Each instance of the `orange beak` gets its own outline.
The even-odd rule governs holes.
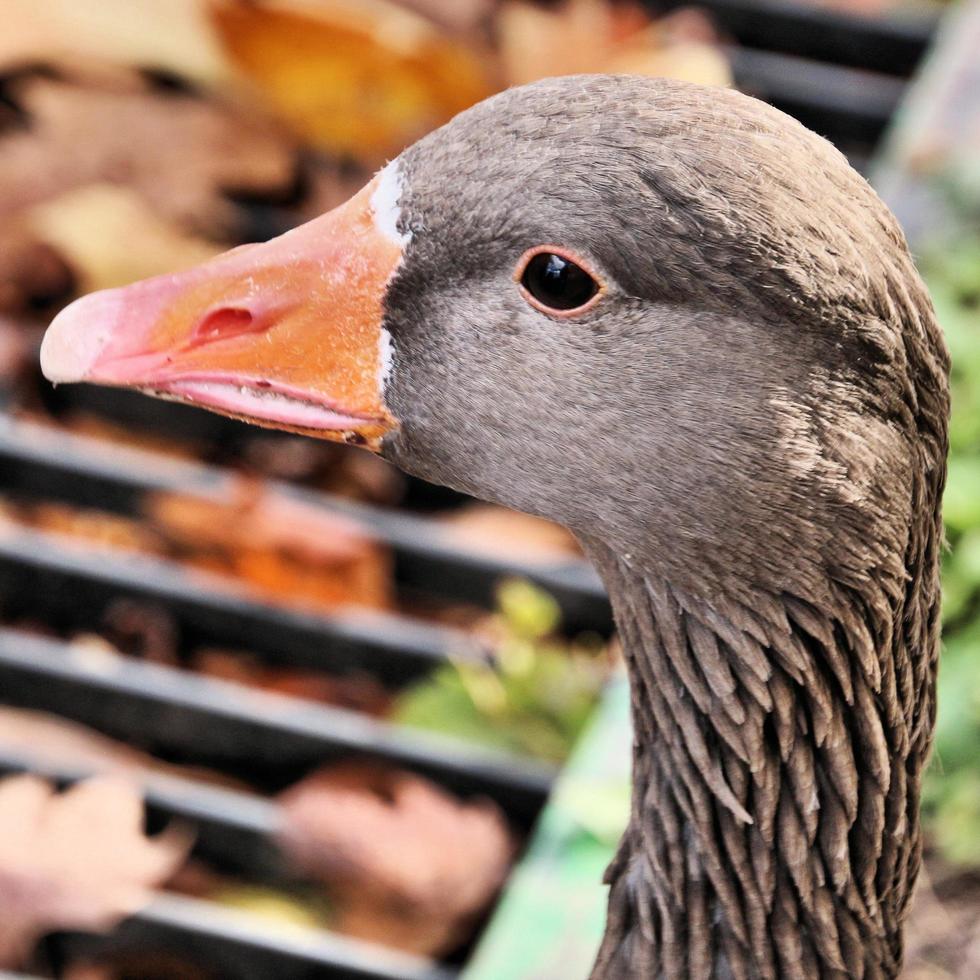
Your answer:
[[[379,448],[382,437],[397,424],[384,405],[384,379],[390,355],[388,336],[382,325],[384,292],[402,257],[402,244],[377,223],[371,201],[378,182],[377,177],[346,204],[267,243],[237,248],[187,272],[159,277],[83,297],[62,311],[47,330],[41,349],[41,364],[46,377],[53,382],[89,382],[134,388],[262,425]]]

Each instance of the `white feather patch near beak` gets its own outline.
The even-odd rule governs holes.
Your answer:
[[[383,396],[390,378],[394,364],[394,348],[392,338],[388,330],[382,327],[380,332],[379,343],[379,388]]]
[[[410,232],[399,230],[401,215],[400,201],[403,191],[403,187],[398,158],[388,164],[376,175],[377,185],[371,197],[370,204],[376,229],[384,236],[404,250],[411,240],[412,236]],[[379,388],[383,395],[392,372],[394,363],[394,347],[392,337],[388,330],[382,327],[379,339],[379,371],[378,380]]]
[[[376,228],[391,241],[404,249],[411,240],[411,232],[399,231],[401,213],[400,202],[403,190],[403,185],[398,159],[396,158],[384,167],[376,176],[377,184],[370,201]]]

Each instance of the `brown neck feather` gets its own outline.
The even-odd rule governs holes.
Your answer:
[[[821,609],[791,596],[760,594],[750,608],[713,599],[709,605],[629,566],[630,561],[592,543],[590,550],[611,594],[630,672],[634,723],[634,788],[631,820],[606,878],[611,886],[607,928],[593,980],[620,978],[893,978],[901,968],[903,919],[920,860],[918,809],[920,773],[927,754],[934,713],[935,654],[938,648],[936,554],[907,555],[912,573],[900,595],[870,588],[865,596],[837,587],[831,609]]]

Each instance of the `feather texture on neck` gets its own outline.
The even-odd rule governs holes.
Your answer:
[[[634,794],[630,822],[606,879],[611,883],[609,920],[593,977],[731,978],[890,978],[898,975],[902,953],[901,925],[919,864],[918,795],[931,729],[938,630],[936,615],[936,557],[910,539],[911,576],[899,588],[835,586],[827,609],[790,595],[759,594],[750,606],[713,599],[710,604],[630,567],[630,561],[592,542],[589,549],[610,590],[628,663],[634,711]]]

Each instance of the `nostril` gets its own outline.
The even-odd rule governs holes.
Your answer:
[[[212,311],[205,315],[198,324],[193,333],[192,344],[202,344],[250,332],[256,329],[253,315],[249,310],[238,307],[223,307]]]
[[[203,318],[197,327],[196,334],[202,339],[215,339],[224,335],[237,333],[250,327],[253,320],[251,312],[245,309],[232,307],[228,307],[212,311]]]

